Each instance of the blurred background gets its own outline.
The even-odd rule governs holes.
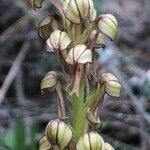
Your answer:
[[[40,81],[49,70],[58,70],[60,67],[55,55],[46,52],[45,42],[38,38],[37,30],[40,20],[48,14],[49,10],[54,10],[50,4],[48,0],[45,0],[43,4],[43,8],[35,12],[31,7],[28,0],[1,0],[0,9],[0,150],[38,150],[38,141],[44,133],[45,126],[49,121],[57,116],[55,102],[53,94],[43,96],[40,92]],[[108,41],[105,48],[98,50],[99,57],[98,58],[100,72],[110,72],[116,75],[119,79],[122,85],[122,92],[120,98],[116,98],[105,96],[104,105],[100,113],[102,123],[102,127],[99,131],[107,142],[111,143],[118,150],[149,150],[150,146],[150,21],[149,17],[150,13],[150,0],[94,0],[98,13],[111,13],[117,17],[119,25],[119,34],[117,40],[113,43]]]

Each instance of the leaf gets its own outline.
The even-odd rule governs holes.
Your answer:
[[[21,150],[19,149],[24,150],[25,150],[25,129],[24,122],[22,120],[18,120],[15,127],[15,150]]]

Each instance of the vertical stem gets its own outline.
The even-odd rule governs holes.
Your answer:
[[[80,137],[84,134],[86,125],[86,111],[87,111],[85,107],[84,102],[77,97],[76,97],[73,102],[72,104],[73,110],[73,131],[75,136],[75,140],[78,141]]]
[[[57,99],[57,105],[59,118],[63,119],[67,118],[66,117],[65,104],[64,103],[63,94],[62,93],[60,84],[58,83],[57,87],[56,85]]]
[[[78,65],[76,69],[74,82],[73,87],[71,94],[77,94],[75,95],[79,97],[79,93],[80,87],[81,83],[80,85],[81,82],[83,73],[84,65],[80,64],[82,65]]]

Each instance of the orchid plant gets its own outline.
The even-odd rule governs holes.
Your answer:
[[[103,103],[105,93],[107,95],[119,97],[121,86],[117,78],[112,73],[106,73],[99,75],[97,70],[96,49],[105,47],[105,38],[107,37],[114,41],[117,36],[117,29],[118,27],[116,18],[110,14],[105,14],[97,15],[96,11],[94,7],[94,2],[91,0],[50,0],[50,2],[56,9],[60,15],[59,19],[54,16],[50,15],[43,19],[40,24],[39,31],[38,31],[41,38],[45,39],[47,47],[47,51],[50,53],[55,53],[58,57],[61,67],[61,72],[49,71],[41,82],[41,93],[56,91],[57,95],[56,99],[58,112],[58,118],[49,122],[45,130],[45,134],[40,141],[39,148],[41,150],[115,150],[112,146],[104,141],[103,138],[94,130],[101,127],[101,122],[99,116],[99,112]],[[32,0],[32,4],[35,10],[42,7],[42,0]],[[67,100],[70,104],[69,107],[71,107],[71,112],[66,112],[66,104]]]

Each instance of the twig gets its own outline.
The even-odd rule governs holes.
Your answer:
[[[16,59],[13,64],[6,77],[1,87],[0,92],[0,102],[1,104],[11,84],[18,72],[24,59],[26,55],[29,50],[30,47],[28,42],[25,42],[22,47],[17,57],[16,58]]]
[[[22,76],[23,78],[22,69],[21,67],[16,76],[15,82],[16,84],[15,83],[16,90],[16,94],[18,102],[18,104],[23,105],[25,102],[25,98],[23,86],[23,83]]]

